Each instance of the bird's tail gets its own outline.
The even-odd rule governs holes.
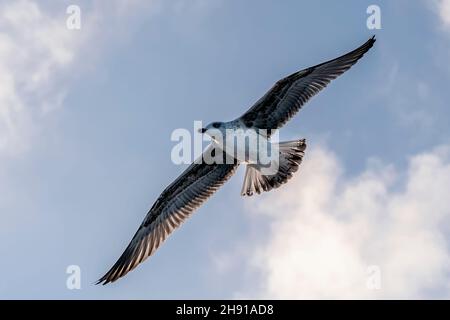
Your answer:
[[[306,143],[305,138],[301,140],[298,140],[279,143],[279,164],[277,172],[272,175],[264,175],[261,171],[261,165],[249,164],[247,165],[243,185],[241,192],[241,196],[251,196],[255,193],[259,194],[264,191],[265,192],[277,188],[288,181],[298,169],[302,161],[306,147]]]

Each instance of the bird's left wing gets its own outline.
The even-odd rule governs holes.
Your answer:
[[[232,176],[238,166],[237,162],[224,162],[224,164],[207,164],[203,161],[195,161],[170,185],[165,189],[149,211],[130,243],[116,263],[112,267],[97,283],[101,283],[106,284],[114,281],[123,276],[133,269],[156,251],[156,250],[174,229],[178,227],[202,204]],[[211,151],[209,148],[202,156]]]
[[[302,70],[280,80],[240,118],[247,127],[252,127],[260,129],[275,129],[279,128],[284,124],[313,96],[327,86],[330,82],[349,69],[372,47],[376,40],[373,37],[356,49],[342,56],[324,63]]]

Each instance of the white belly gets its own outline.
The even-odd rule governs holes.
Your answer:
[[[226,135],[225,133],[224,141],[221,145],[222,149],[229,155],[241,162],[250,163],[259,163],[258,159],[262,159],[262,153],[267,153],[267,149],[271,146],[270,142],[264,136],[260,135],[254,130],[247,130],[240,129],[236,130],[227,130]]]

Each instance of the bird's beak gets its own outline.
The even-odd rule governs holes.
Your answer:
[[[202,134],[206,132],[208,130],[206,128],[202,128],[197,131]]]

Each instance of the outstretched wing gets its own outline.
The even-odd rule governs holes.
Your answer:
[[[376,40],[374,36],[360,47],[336,59],[300,71],[280,80],[240,118],[247,127],[252,127],[262,129],[275,129],[279,128],[284,124],[312,97],[328,85],[334,79],[349,69],[372,47]]]
[[[113,282],[122,277],[155,252],[156,250],[174,229],[178,227],[202,204],[232,176],[238,166],[236,162],[229,164],[207,164],[203,161],[195,161],[170,185],[165,189],[149,211],[130,243],[116,263],[112,267],[97,283],[101,283],[105,284]],[[202,156],[211,151],[209,148]]]

